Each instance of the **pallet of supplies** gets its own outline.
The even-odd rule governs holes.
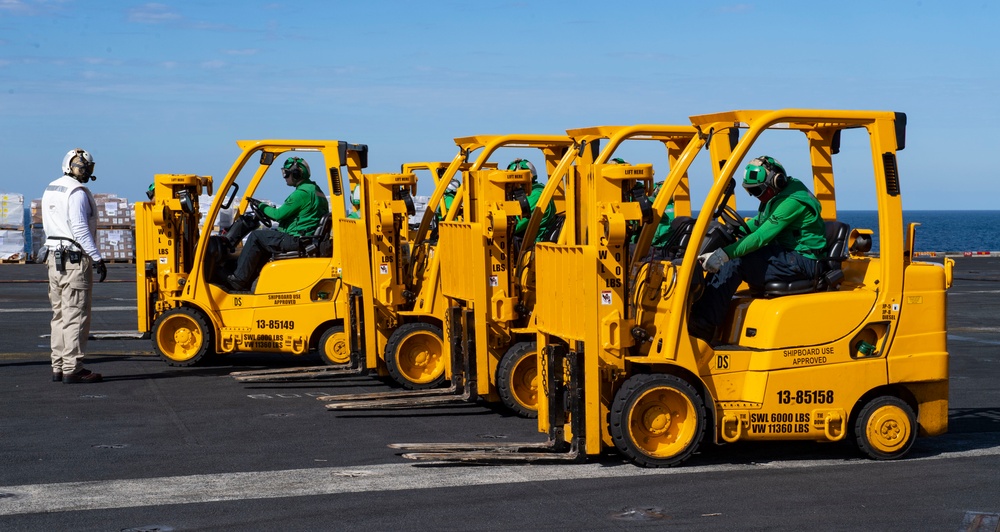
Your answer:
[[[0,227],[7,229],[24,229],[26,220],[26,214],[23,195],[14,193],[0,193]]]
[[[25,262],[27,257],[26,248],[26,243],[24,229],[0,229],[0,260],[10,262]]]
[[[120,226],[131,227],[134,223],[127,199],[122,197],[119,197],[115,194],[99,193],[93,195],[97,206],[97,226]]]
[[[97,243],[98,249],[105,261],[133,261],[135,252],[134,237],[132,228],[101,228],[99,227],[97,231]]]
[[[232,224],[239,205],[240,199],[241,198],[234,198],[229,208],[221,209],[213,224],[212,234],[219,234],[221,230],[228,229]],[[212,205],[213,197],[206,195],[201,195],[198,200],[200,213],[199,224],[202,224],[207,216]]]

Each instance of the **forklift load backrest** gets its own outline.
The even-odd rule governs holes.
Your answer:
[[[775,281],[766,284],[764,290],[767,297],[798,294],[836,289],[843,280],[842,262],[848,258],[848,238],[851,232],[848,224],[834,220],[825,222],[825,228],[826,246],[824,250],[825,255],[818,260],[816,274],[813,279],[788,282]]]

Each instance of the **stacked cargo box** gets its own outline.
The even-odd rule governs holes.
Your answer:
[[[219,234],[221,230],[226,230],[231,226],[240,201],[239,197],[233,199],[232,203],[229,208],[221,209],[213,223],[212,234]],[[199,228],[203,225],[211,207],[214,197],[206,195],[202,195],[198,197],[200,217],[199,220]]]
[[[129,205],[127,199],[112,193],[96,193],[94,197],[97,207],[97,239],[96,243],[101,256],[108,262],[130,262],[134,260],[135,254],[134,231],[134,207]]]
[[[39,249],[44,245],[46,238],[43,225],[41,206],[41,199],[33,199],[30,203],[30,224],[28,232],[30,236],[31,245],[30,250],[30,256],[31,260],[36,261]]]
[[[25,208],[24,195],[13,193],[0,193],[0,260],[7,262],[26,262],[30,248],[30,233],[27,229],[28,212]]]
[[[27,212],[24,207],[24,196],[17,194],[0,194],[0,259],[7,261],[23,261],[34,258],[45,241],[41,209],[41,199],[31,200]],[[103,258],[109,262],[133,262],[135,257],[135,204],[113,193],[94,193],[94,197],[97,208],[97,227],[96,244]],[[239,203],[238,197],[228,209],[221,209],[212,227],[212,233],[217,234],[231,225]],[[203,222],[210,208],[213,197],[204,195],[198,199]]]
[[[119,197],[115,194],[97,193],[94,197],[97,208],[97,233],[95,243],[105,261],[112,262],[128,262],[134,260],[134,206],[128,204],[127,199]],[[40,204],[42,200],[36,199],[30,202],[30,229],[31,257],[36,257],[45,240]]]

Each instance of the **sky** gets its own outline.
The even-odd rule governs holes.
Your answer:
[[[238,154],[237,139],[334,139],[369,144],[369,172],[395,172],[407,161],[450,160],[457,151],[452,138],[469,135],[518,133],[563,134],[566,129],[606,124],[689,123],[688,116],[737,109],[807,108],[892,110],[908,115],[907,144],[899,157],[904,209],[995,209],[1000,185],[995,154],[1000,143],[1000,4],[991,0],[820,2],[784,1],[450,1],[167,1],[0,0],[0,183],[0,191],[39,197],[46,184],[60,175],[62,157],[72,148],[83,147],[93,154],[99,179],[89,185],[94,192],[112,192],[138,201],[156,173],[195,173],[221,180]],[[863,199],[838,198],[842,209],[870,207]]]

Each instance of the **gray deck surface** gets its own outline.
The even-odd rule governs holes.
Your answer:
[[[208,367],[172,368],[153,355],[149,340],[93,340],[85,365],[105,376],[104,384],[70,385],[50,382],[47,340],[49,314],[43,266],[0,264],[0,530],[615,530],[620,529],[737,530],[997,530],[1000,503],[1000,258],[958,258],[949,304],[951,371],[950,425],[948,435],[918,440],[907,460],[880,463],[862,458],[850,444],[744,443],[720,447],[709,445],[682,467],[665,470],[640,469],[610,455],[584,464],[503,466],[427,466],[401,459],[387,444],[395,442],[540,441],[534,421],[505,415],[479,404],[393,412],[331,412],[315,396],[388,390],[388,386],[367,376],[311,383],[241,384],[227,376],[230,371],[317,363],[316,359],[271,355],[236,355]],[[95,289],[93,331],[135,329],[134,266],[112,265],[108,281]]]

